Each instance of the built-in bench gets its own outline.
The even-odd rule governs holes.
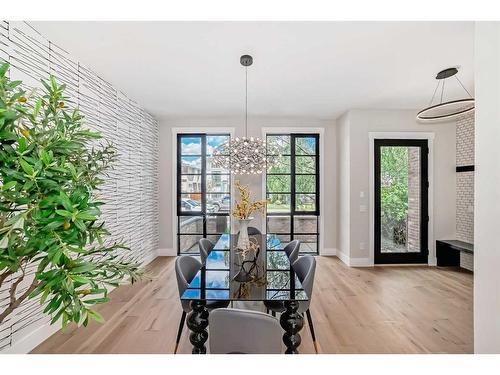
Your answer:
[[[471,255],[473,255],[474,249],[474,245],[469,243],[457,240],[436,240],[436,248],[437,266],[460,266],[461,264],[460,257],[461,259],[461,253]]]

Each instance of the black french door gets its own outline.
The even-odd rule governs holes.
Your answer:
[[[428,263],[428,186],[428,141],[419,139],[374,139],[374,160],[375,164],[374,187],[375,191],[374,224],[374,232],[375,248],[374,259],[376,264]]]

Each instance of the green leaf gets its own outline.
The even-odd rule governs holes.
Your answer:
[[[27,175],[32,176],[33,176],[34,172],[30,164],[23,159],[20,159],[20,163],[22,168]]]
[[[27,147],[26,138],[22,137],[20,137],[18,141],[18,150],[21,154],[25,151]]]
[[[93,215],[87,212],[83,211],[81,212],[79,212],[76,216],[77,219],[85,220],[89,221],[93,221],[97,220],[96,216]]]
[[[6,191],[15,186],[18,183],[15,181],[11,181],[7,183],[2,186],[2,190],[5,191]]]
[[[7,63],[2,63],[0,66],[0,77],[4,77],[9,68],[9,64]]]
[[[0,249],[6,249],[8,246],[9,240],[8,236],[4,236],[0,241]]]
[[[105,297],[104,298],[100,298],[84,300],[83,302],[86,304],[91,304],[89,305],[104,303],[109,301],[109,298]]]
[[[65,217],[71,218],[74,215],[70,212],[65,210],[56,210],[55,212],[59,215]]]
[[[34,109],[33,116],[36,117],[37,117],[38,114],[40,110],[42,102],[42,99],[39,99],[36,103]]]
[[[83,273],[91,271],[97,268],[97,265],[93,263],[87,262],[82,263],[82,264],[75,267],[71,269],[71,273],[73,274],[78,273]]]
[[[64,207],[65,209],[69,211],[73,211],[73,207],[69,198],[64,191],[60,191],[59,198],[61,203]]]
[[[96,321],[100,323],[104,323],[104,319],[101,314],[100,314],[97,312],[92,310],[88,310],[88,316]]]

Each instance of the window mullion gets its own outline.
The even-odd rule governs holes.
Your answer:
[[[296,182],[295,184],[296,176],[295,177],[296,170],[296,166],[295,143],[295,135],[290,134],[290,149],[291,147],[290,154],[291,152],[290,161],[290,171],[291,195],[290,200],[291,204],[290,211],[290,224],[291,240],[295,239],[294,238],[294,217],[296,210]]]
[[[206,181],[207,177],[206,170],[206,149],[207,151],[206,142],[206,134],[202,134],[201,137],[201,172],[202,176],[201,181],[201,208],[203,231],[203,237],[206,238],[207,236],[207,192]]]

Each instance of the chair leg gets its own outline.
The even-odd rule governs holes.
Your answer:
[[[269,314],[269,310],[270,309],[266,308],[266,314]]]
[[[271,311],[272,316],[275,317],[276,317],[276,312],[275,311]]]
[[[306,312],[308,322],[311,333],[312,338],[316,353],[317,354],[318,354],[318,350],[316,340],[311,314],[309,308]]]
[[[178,330],[175,347],[174,352],[174,354],[176,354],[180,340],[181,336],[187,313],[184,311],[183,310],[182,314]]]

